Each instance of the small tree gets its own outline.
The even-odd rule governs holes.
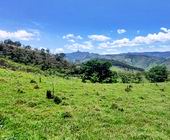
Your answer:
[[[110,68],[112,65],[110,62],[98,60],[91,60],[83,64],[81,68],[82,70],[83,75],[82,78],[83,81],[88,80],[89,80],[94,83],[98,82],[101,83],[109,83],[116,82],[117,80],[117,73],[113,73],[110,69]]]
[[[166,66],[156,66],[152,68],[149,70],[150,71],[146,73],[146,78],[150,81],[154,83],[157,82],[165,82],[168,78],[168,72]]]

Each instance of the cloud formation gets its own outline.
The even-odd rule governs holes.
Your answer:
[[[99,45],[99,47],[103,48],[112,48],[129,47],[136,46],[151,45],[155,43],[161,43],[159,44],[165,43],[169,41],[170,41],[170,29],[165,28],[161,28],[161,31],[158,33],[149,34],[145,36],[137,36],[130,40],[131,39],[125,38],[118,40],[114,40],[111,42],[104,43]],[[103,47],[102,46],[103,44]]]
[[[39,34],[39,32],[37,31],[31,31],[29,32],[25,30],[18,30],[14,32],[4,31],[6,30],[0,30],[0,39],[13,39],[27,41],[33,40],[38,38]]]
[[[62,48],[56,48],[54,52],[58,54],[59,53],[63,53],[64,51],[64,49]]]
[[[110,40],[111,38],[104,35],[88,35],[88,37],[90,40],[102,42]]]
[[[119,34],[123,34],[127,32],[125,29],[118,29],[117,32]]]
[[[91,50],[93,47],[92,43],[90,41],[86,41],[82,43],[77,43],[69,44],[65,45],[65,48],[68,50],[74,51],[81,50]]]
[[[68,34],[64,36],[63,35],[63,39],[65,39],[70,42],[74,43],[78,40],[82,40],[83,38],[79,35],[77,36],[73,34]]]
[[[111,53],[130,52],[137,51],[135,52],[142,51],[155,51],[153,50],[165,51],[170,50],[170,29],[162,27],[158,33],[150,33],[146,35],[138,35],[131,38],[114,39],[110,37],[103,35],[88,35],[86,40],[84,39],[80,41],[82,42],[76,42],[70,43],[65,46],[66,49],[72,51],[83,50],[81,51],[88,50],[86,51],[90,50],[93,52],[107,53]]]

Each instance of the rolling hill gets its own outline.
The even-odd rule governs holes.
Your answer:
[[[124,63],[131,66],[141,68],[146,70],[154,66],[155,65],[166,65],[170,70],[170,52],[151,52],[137,53],[133,53],[115,54],[101,55],[93,53],[86,52],[82,52],[78,51],[77,52],[71,53],[66,54],[67,61],[68,60],[72,62],[84,62],[88,60],[98,58],[96,59],[114,60]]]

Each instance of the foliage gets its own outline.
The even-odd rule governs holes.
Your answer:
[[[23,45],[19,42],[18,41],[14,42],[13,41],[8,39],[9,40],[6,40],[2,43],[0,43],[0,54],[3,56],[7,57],[12,60],[16,62],[21,63],[28,65],[34,65],[38,66],[43,70],[54,69],[60,72],[65,72],[65,70],[69,69],[70,65],[65,59],[64,60],[65,55],[64,53],[58,54],[51,54],[49,50],[50,49],[42,49],[40,50],[36,49],[32,49],[31,46],[21,46]]]
[[[59,104],[63,101],[57,96],[54,97],[54,102],[57,104]]]
[[[166,66],[156,66],[152,68],[146,73],[146,78],[150,81],[154,83],[155,82],[165,82],[168,78],[168,72]]]
[[[121,79],[121,82],[124,83],[141,83],[143,81],[143,77],[142,73],[137,72],[137,73],[122,72],[120,72],[119,75]]]
[[[46,95],[47,98],[49,99],[53,99],[54,97],[54,96],[51,91],[52,90],[47,90]]]
[[[95,60],[91,60],[87,62],[82,65],[82,69],[81,70],[83,74],[82,79],[82,81],[89,80],[94,83],[98,82],[101,83],[109,83],[116,82],[117,77],[117,73],[116,72],[112,72],[110,69],[112,65],[111,63],[107,61]]]

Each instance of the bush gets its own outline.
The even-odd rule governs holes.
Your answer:
[[[62,112],[62,117],[65,118],[71,118],[72,116],[70,112],[64,112],[63,114]]]
[[[55,97],[51,94],[53,93],[49,90],[47,90],[46,95],[47,98],[49,99],[53,99]]]
[[[164,66],[156,66],[152,68],[146,73],[146,78],[151,82],[153,83],[158,82],[165,82],[168,78],[168,72],[166,67]]]
[[[34,89],[39,89],[39,87],[40,86],[36,85],[35,84]]]
[[[128,85],[125,89],[126,92],[128,92],[132,91],[132,87],[133,89],[132,85]]]
[[[19,93],[25,93],[23,90],[19,89],[16,91]]]
[[[57,96],[54,97],[54,102],[57,104],[59,104],[63,101]]]
[[[32,83],[36,84],[37,82],[35,80],[31,80],[30,83]]]
[[[128,72],[124,73],[126,72],[122,73],[124,72],[120,73],[120,76],[122,83],[141,83],[143,80],[142,73],[126,73]]]
[[[121,75],[122,84],[123,83],[130,83],[131,81],[131,79],[126,75]]]

